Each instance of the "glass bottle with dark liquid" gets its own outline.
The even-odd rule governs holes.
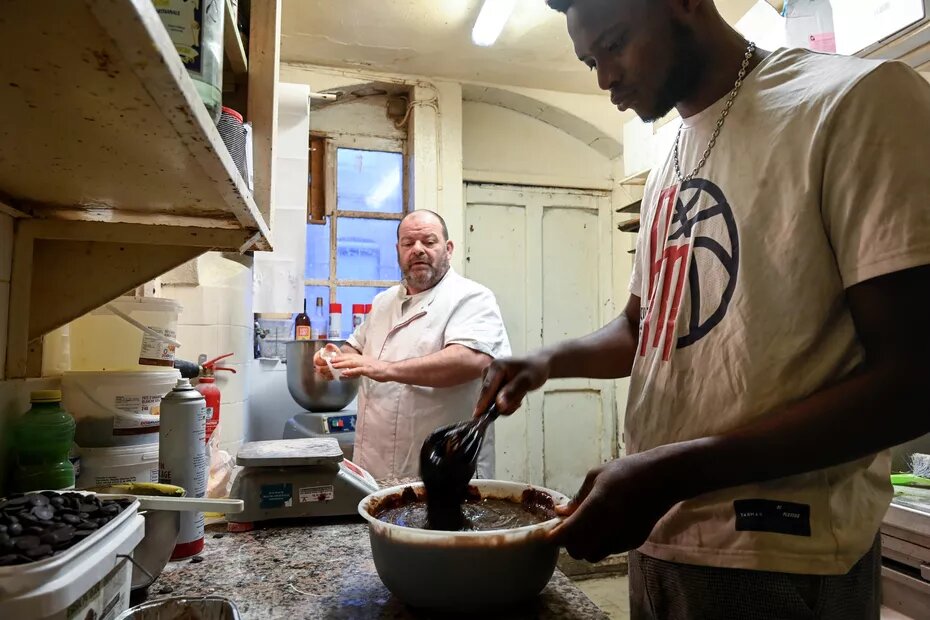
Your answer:
[[[307,303],[305,298],[302,312],[298,314],[295,320],[295,340],[312,340],[310,317],[306,314],[306,307]]]

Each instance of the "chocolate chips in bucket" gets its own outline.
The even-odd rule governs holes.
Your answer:
[[[0,501],[0,567],[23,564],[48,558],[63,552],[88,537],[108,523],[132,503],[132,499],[100,500],[96,496],[70,492],[45,491],[21,495],[14,495]]]

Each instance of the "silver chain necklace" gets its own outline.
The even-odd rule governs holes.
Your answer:
[[[679,147],[682,125],[680,125],[676,136],[673,153],[675,173],[679,183],[690,180],[703,168],[714,146],[735,99],[739,92],[746,74],[749,64],[756,49],[756,43],[749,42],[735,83],[727,98],[725,105],[716,123],[715,128],[698,164],[687,176],[682,175],[679,160]]]

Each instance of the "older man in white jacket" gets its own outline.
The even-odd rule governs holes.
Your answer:
[[[376,296],[368,319],[352,334],[332,364],[346,378],[361,377],[354,460],[378,479],[414,477],[419,475],[419,452],[424,439],[439,426],[470,419],[481,387],[482,373],[494,358],[510,355],[510,346],[498,305],[491,290],[461,276],[449,267],[454,247],[442,218],[434,212],[418,209],[404,218],[398,228],[398,258],[404,282]],[[486,478],[494,476],[494,452],[493,429],[489,430],[479,461],[477,475]],[[319,353],[314,361],[319,373],[332,378]]]

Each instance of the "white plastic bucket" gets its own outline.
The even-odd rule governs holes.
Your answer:
[[[55,557],[30,564],[6,567],[12,571],[0,572],[0,618],[72,619],[115,617],[128,608],[132,566],[124,556],[131,554],[143,537],[145,520],[142,515],[137,514],[138,502],[83,542]]]
[[[76,488],[83,489],[135,482],[145,483],[158,482],[158,469],[159,449],[158,444],[148,444],[146,445],[103,448],[79,448],[78,453],[80,460],[80,473],[76,483]]]
[[[62,378],[63,406],[75,419],[77,425],[75,440],[80,447],[110,447],[158,443],[160,400],[175,386],[181,374],[174,368],[138,371],[74,371],[65,373]]]
[[[18,605],[25,602],[10,599],[31,599],[38,593],[54,586],[67,590],[75,595],[71,602],[85,592],[117,564],[116,554],[129,554],[141,540],[144,529],[144,518],[138,514],[139,501],[135,501],[111,521],[79,543],[52,557],[25,564],[0,567],[0,618],[32,618],[49,616],[53,610],[46,611],[37,607],[20,609],[21,613],[13,613]],[[91,571],[91,575],[84,575],[87,570]]]
[[[90,371],[135,369],[139,366],[174,366],[178,320],[182,307],[176,300],[162,298],[151,298],[121,297],[75,320],[69,329],[71,369]]]

